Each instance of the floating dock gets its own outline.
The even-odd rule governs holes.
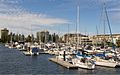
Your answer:
[[[56,63],[69,69],[74,69],[78,68],[78,67],[74,65],[69,63],[69,62],[57,59],[58,58],[49,58],[50,61],[52,61]]]

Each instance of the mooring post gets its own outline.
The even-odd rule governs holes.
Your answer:
[[[63,53],[64,60],[65,62],[65,49],[64,51],[64,55]]]

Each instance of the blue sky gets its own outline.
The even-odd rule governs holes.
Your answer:
[[[120,0],[0,0],[0,27],[2,28],[6,27],[11,31],[16,33],[29,34],[34,33],[34,34],[38,31],[47,30],[51,32],[52,33],[57,33],[61,35],[68,33],[68,24],[69,26],[69,30],[71,33],[75,33],[76,29],[75,28],[76,24],[77,10],[77,5],[81,6],[80,7],[80,26],[79,31],[84,34],[95,35],[96,33],[96,25],[98,28],[99,34],[102,34],[103,32],[103,16],[101,16],[102,12],[102,3],[105,2],[108,11],[108,15],[109,17],[112,30],[113,33],[120,33],[119,24],[120,26]],[[109,30],[107,24],[106,25],[106,33],[109,33]]]

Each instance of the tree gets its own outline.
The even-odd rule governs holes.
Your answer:
[[[19,36],[20,35],[16,34],[14,36],[14,42],[18,42],[19,40]]]
[[[18,36],[18,41],[21,41],[22,35],[20,33]]]
[[[52,41],[52,35],[50,34],[49,36],[49,40],[47,41]]]
[[[35,40],[33,39],[35,39],[33,33],[31,37],[31,40],[32,44]]]
[[[2,42],[1,38],[0,40],[0,44]]]
[[[26,39],[26,42],[31,42],[31,36],[29,34]]]
[[[59,40],[59,36],[54,33],[52,36],[53,40],[53,42],[58,42]]]
[[[111,47],[115,46],[115,44],[111,42],[106,42],[106,46],[107,44],[110,48]]]
[[[23,42],[25,41],[25,37],[22,33],[22,37],[21,38]]]
[[[119,47],[120,47],[120,39],[116,40],[116,46]]]
[[[55,34],[55,32],[52,36],[53,39],[52,40],[54,43],[56,41]]]

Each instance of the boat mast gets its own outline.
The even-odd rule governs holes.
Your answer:
[[[104,13],[105,11],[105,5],[103,5],[103,24],[104,34],[104,38],[103,43],[104,41],[104,48],[105,46],[105,35],[106,37],[105,33],[106,31],[105,30],[106,26],[105,28],[106,21],[105,17],[106,19],[106,13]]]
[[[105,4],[104,2],[104,4],[105,13],[107,20],[108,25],[110,32],[110,36],[112,41],[112,45],[115,52],[115,47],[113,43],[113,39],[111,27],[110,22],[107,11]]]
[[[68,32],[67,41],[68,39],[67,43],[70,44],[69,39],[70,34],[69,33],[69,23],[68,25]]]
[[[96,38],[97,38],[96,41],[96,48],[98,44],[98,33],[99,35],[98,30],[97,24],[96,26],[97,35]]]
[[[79,31],[78,33],[79,27],[79,18],[80,14],[78,13],[80,13],[79,6],[78,4],[77,9],[77,21],[76,28],[77,36],[76,34],[77,38],[77,49],[80,42],[81,45],[81,42],[79,40]]]
[[[32,31],[32,25],[30,26],[31,34],[31,44],[33,44],[33,37],[32,34],[33,36]]]

